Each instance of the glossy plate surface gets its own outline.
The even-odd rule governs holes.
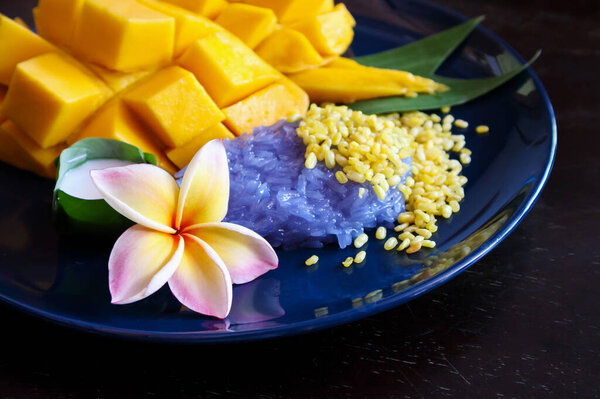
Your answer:
[[[436,249],[410,256],[383,250],[383,242],[370,239],[366,263],[343,269],[340,261],[358,252],[353,248],[341,250],[334,247],[318,250],[279,251],[280,268],[250,283],[235,288],[232,314],[225,320],[206,318],[182,309],[166,288],[140,303],[123,306],[111,305],[107,284],[107,261],[113,241],[81,237],[61,237],[55,232],[50,215],[53,182],[0,164],[0,206],[0,299],[39,316],[70,326],[99,333],[145,339],[185,342],[241,341],[300,333],[345,323],[397,306],[433,289],[470,266],[507,236],[524,217],[541,191],[552,166],[556,144],[556,128],[552,108],[544,88],[532,70],[528,70],[498,90],[467,105],[453,108],[452,113],[474,125],[489,124],[491,133],[481,136],[467,129],[467,146],[473,150],[472,163],[464,171],[469,180],[460,212],[449,221],[440,223]],[[431,3],[408,1],[389,1],[395,9],[384,21],[357,17],[358,25],[352,51],[357,55],[372,53],[403,44],[463,22],[466,18]],[[523,60],[499,38],[480,26],[440,71],[442,75],[470,78],[494,75],[507,55]],[[315,252],[320,258],[319,264],[308,269],[302,262]]]

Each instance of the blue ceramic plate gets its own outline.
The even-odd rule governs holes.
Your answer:
[[[346,323],[397,306],[433,289],[465,270],[504,239],[529,211],[548,177],[555,155],[556,129],[552,107],[543,86],[530,68],[518,78],[490,94],[467,105],[454,108],[453,114],[470,122],[472,126],[488,124],[491,134],[479,136],[470,129],[466,134],[468,146],[473,150],[472,163],[464,171],[469,180],[461,211],[448,221],[442,222],[436,238],[438,248],[410,256],[384,250],[382,242],[372,239],[368,245],[366,263],[343,269],[340,262],[357,251],[353,249],[341,250],[333,247],[320,250],[279,251],[280,268],[248,284],[235,287],[232,312],[225,321],[207,318],[182,309],[165,288],[146,300],[127,306],[110,305],[107,283],[107,260],[113,241],[103,242],[89,238],[66,238],[57,235],[50,219],[52,183],[5,165],[0,165],[0,187],[4,188],[0,201],[0,299],[31,313],[65,325],[99,333],[145,339],[185,342],[241,341],[301,333]],[[396,10],[386,14],[385,21],[357,17],[358,25],[352,50],[357,55],[372,53],[403,44],[463,22],[466,18],[433,4],[410,1],[389,1]],[[495,75],[500,60],[510,54],[522,62],[522,58],[504,42],[481,26],[444,66],[440,72],[449,76],[470,78]],[[315,252],[321,257],[318,265],[307,269],[302,262]]]

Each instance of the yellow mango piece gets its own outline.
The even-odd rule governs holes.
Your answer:
[[[422,92],[428,93],[443,90],[442,86],[431,80],[415,76],[407,72],[365,67],[359,68],[346,68],[324,67],[289,75],[289,78],[307,92],[312,102],[319,103],[323,102],[350,103],[360,100],[399,95],[405,95],[409,93]],[[423,83],[427,81],[431,82],[427,88],[423,87]]]
[[[215,21],[217,23],[234,34],[244,42],[250,48],[254,48],[271,33],[275,30],[277,22],[275,14],[271,9],[238,3],[236,4],[231,4],[226,7]]]
[[[255,127],[264,126],[269,126],[280,120],[295,115],[304,115],[308,109],[309,103],[308,95],[300,88],[292,82],[286,79],[277,82],[239,102],[223,110],[226,116],[225,124],[237,135],[247,133],[251,133]]]
[[[178,58],[192,43],[198,39],[206,36],[212,32],[214,23],[206,18],[184,9],[171,4],[154,0],[137,0],[142,4],[157,11],[175,18],[175,33],[174,56]]]
[[[200,131],[221,121],[225,118],[223,114],[209,96],[193,74],[177,66],[173,66],[162,70],[143,83],[123,95],[123,100],[156,134],[167,147],[177,147],[185,144],[198,135]]]
[[[307,38],[314,46],[319,53],[326,56],[339,55],[345,52],[352,42],[354,35],[353,29],[356,24],[354,19],[347,9],[344,4],[338,4],[333,11],[312,17],[293,24],[290,26],[304,34]]]
[[[45,149],[41,147],[11,121],[5,121],[0,127],[0,160],[4,161],[18,168],[25,169],[48,178],[56,178],[56,168],[54,161],[66,146],[62,144],[49,148]]]
[[[20,17],[16,17],[12,20],[18,24],[23,27],[29,30],[30,30],[30,28],[26,22],[21,18]]]
[[[305,35],[291,28],[283,28],[276,31],[264,40],[255,50],[259,56],[279,71],[285,73],[292,73],[299,72],[304,70],[318,67],[327,63],[330,60],[321,56]]]
[[[18,65],[16,69],[4,102],[2,108],[1,113],[14,122],[43,148],[49,148],[63,141],[86,119],[99,108],[106,98],[106,88],[101,87],[96,80],[67,58],[59,54],[51,53],[33,58]]]
[[[210,141],[216,139],[232,139],[236,137],[221,123],[219,123],[202,131],[199,135],[183,146],[167,150],[166,155],[177,167],[181,169],[187,165],[200,148]]]
[[[57,45],[63,47],[69,47],[78,21],[80,16],[84,0],[39,0],[37,8],[34,11],[34,20],[37,32],[44,38]]]
[[[126,73],[127,72],[121,72],[109,70],[103,67],[92,64],[88,64],[87,67],[92,71],[114,92],[121,92],[133,84],[149,76],[157,70],[154,69],[149,69]]]
[[[219,14],[227,5],[227,1],[223,0],[162,0],[188,10],[206,17],[212,19],[216,18]]]
[[[148,128],[144,127],[141,123],[125,105],[118,98],[106,104],[101,110],[97,112],[81,130],[79,133],[71,137],[67,140],[67,144],[71,145],[80,140],[85,138],[96,137],[122,141],[138,147],[144,152],[151,153],[157,156],[158,166],[173,174],[177,171],[174,167],[162,153],[163,149],[161,145],[154,140],[153,134]]]
[[[293,21],[300,20],[316,15],[331,7],[333,0],[242,0],[242,2],[256,6],[269,8],[273,10],[281,23],[288,23]]]
[[[324,2],[323,0],[321,7],[318,12],[317,15],[320,14],[327,13],[333,10],[335,5],[334,2],[334,0],[325,0]]]
[[[0,15],[0,84],[9,85],[10,81],[17,64],[39,55],[57,51],[56,47],[34,33],[4,15]]]
[[[175,23],[174,18],[149,8],[133,0],[84,0],[79,21],[76,26],[71,48],[76,55],[85,61],[95,63],[112,70],[126,72],[168,64],[172,60],[175,34]]]
[[[220,108],[228,106],[265,87],[282,76],[240,41],[219,33],[214,33],[197,41],[183,54],[179,61],[180,65],[194,74],[198,80],[206,89],[215,102]]]

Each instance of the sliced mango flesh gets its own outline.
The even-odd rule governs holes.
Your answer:
[[[215,21],[217,23],[240,38],[246,45],[253,49],[271,33],[275,30],[277,23],[277,19],[274,12],[271,9],[239,3],[231,4],[226,7]]]
[[[65,147],[64,144],[45,149],[41,147],[11,121],[4,121],[0,127],[0,159],[18,168],[28,170],[46,177],[52,178],[56,178],[56,168],[54,161]]]
[[[206,17],[212,19],[216,17],[227,5],[227,2],[224,0],[164,0],[164,1],[175,5]]]
[[[304,115],[309,105],[309,99],[305,92],[292,82],[286,79],[272,85],[223,110],[226,116],[225,124],[237,135],[247,133],[251,133],[254,127],[271,125],[280,120],[296,115]]]
[[[217,105],[222,108],[232,104],[265,87],[282,76],[239,40],[233,40],[227,36],[219,33],[214,33],[197,41],[185,52],[179,61],[180,65],[194,74],[198,80],[206,89]]]
[[[289,28],[283,28],[276,31],[264,40],[255,50],[258,55],[267,62],[278,70],[284,73],[292,73],[299,72],[304,70],[318,67],[327,63],[329,59],[323,58],[304,34],[293,29]]]
[[[287,23],[307,18],[316,15],[329,9],[333,3],[332,0],[242,0],[242,2],[256,6],[269,8],[273,10],[281,23]]]
[[[175,18],[175,33],[174,56],[178,57],[195,41],[200,38],[207,36],[212,30],[211,21],[201,16],[187,10],[168,3],[152,0],[137,0],[142,4],[157,11]]]
[[[134,0],[85,0],[72,42],[72,51],[79,57],[88,62],[96,63],[109,69],[125,72],[168,64],[172,60],[175,34],[175,23],[174,18],[154,10],[139,3]]]
[[[315,16],[301,21],[291,25],[291,27],[304,34],[307,38],[314,46],[319,53],[326,56],[339,55],[345,52],[352,42],[354,35],[353,29],[356,24],[355,20],[348,11],[344,4],[338,4],[333,11]]]
[[[92,64],[88,64],[87,67],[99,77],[110,89],[116,93],[121,92],[135,83],[149,76],[157,70],[151,69],[147,69],[128,73],[109,70],[100,66]]]
[[[57,51],[56,47],[34,33],[4,15],[0,15],[0,84],[7,85],[10,83],[14,70],[19,63],[30,59],[39,55]]]
[[[236,137],[221,123],[219,123],[204,130],[195,138],[183,146],[167,150],[166,155],[177,167],[181,169],[187,165],[202,146],[208,142],[215,139],[232,139]]]
[[[67,144],[71,145],[80,140],[85,138],[96,137],[122,141],[138,147],[144,152],[151,153],[157,156],[158,165],[173,174],[176,171],[172,164],[162,155],[162,147],[155,140],[152,133],[148,128],[144,127],[131,111],[118,99],[108,103],[99,111],[95,114],[81,131],[67,140]]]
[[[37,32],[43,37],[56,45],[69,48],[78,21],[80,16],[84,0],[39,0],[37,8],[34,11],[34,20]]]
[[[201,85],[196,79],[193,74],[177,66],[172,66],[161,71],[154,75],[148,80],[123,95],[123,100],[156,134],[167,147],[177,147],[185,144],[198,135],[201,130],[222,121],[225,117]]]
[[[18,65],[16,69],[4,102],[1,113],[14,122],[43,148],[49,148],[63,141],[87,118],[100,107],[106,98],[106,91],[91,77],[65,57],[58,54],[51,53],[33,58]]]

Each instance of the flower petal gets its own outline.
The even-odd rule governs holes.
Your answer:
[[[161,168],[147,164],[137,164],[126,166],[90,171],[92,180],[108,204],[124,216],[137,223],[152,229],[172,234],[177,231],[172,228],[175,215],[178,193],[178,188],[177,184],[171,175]]]
[[[205,223],[186,228],[185,233],[194,235],[207,243],[216,252],[226,265],[234,284],[244,284],[273,269],[278,267],[278,258],[273,248],[265,239],[253,231],[242,226],[229,223]]]
[[[135,225],[124,232],[116,242],[109,258],[109,286],[112,298],[112,303],[119,304],[126,304],[140,300],[154,293],[166,283],[180,264],[184,251],[184,239],[179,235],[172,235],[155,231],[139,225]]]
[[[225,149],[221,140],[212,140],[203,146],[200,151],[196,154],[188,166],[182,181],[177,210],[176,228],[188,226],[200,223],[213,222],[219,222],[226,216],[229,198],[229,171]]]
[[[223,319],[229,314],[232,301],[232,282],[228,271],[223,262],[207,243],[194,236],[183,234],[185,241],[185,249],[183,258],[177,270],[169,280],[169,285],[174,296],[184,305],[193,311]]]

